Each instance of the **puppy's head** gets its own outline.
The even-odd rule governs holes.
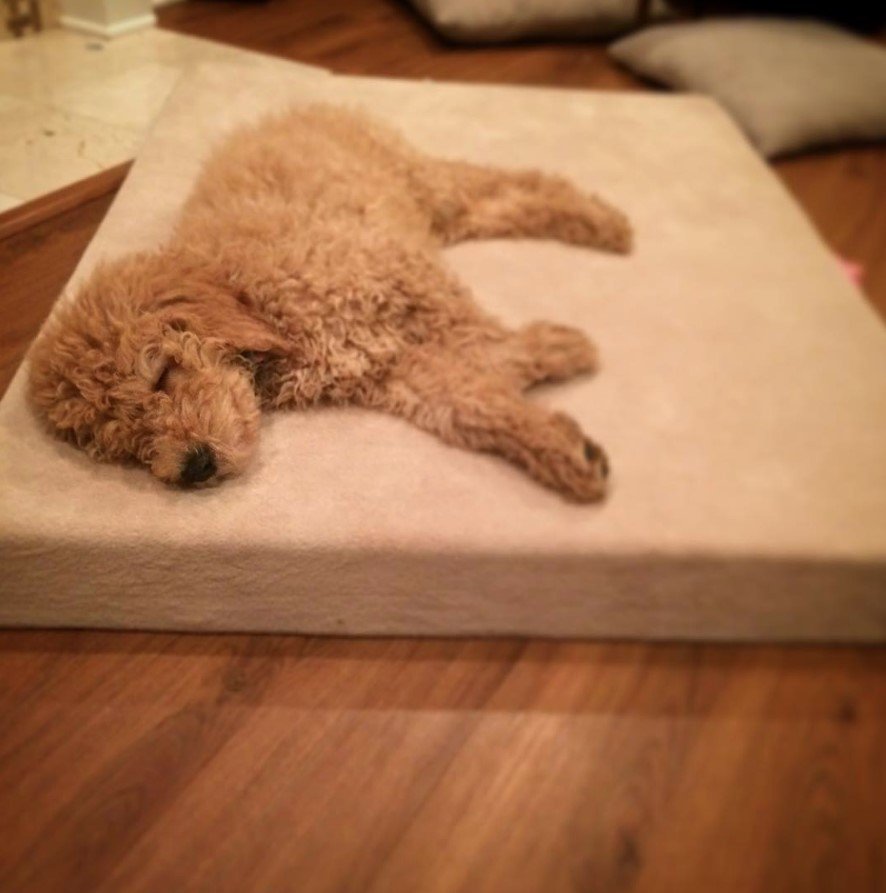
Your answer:
[[[257,442],[261,401],[255,385],[257,367],[286,355],[286,342],[232,293],[217,286],[178,258],[158,255],[139,255],[99,267],[70,304],[61,308],[34,347],[30,359],[30,393],[33,402],[53,430],[100,460],[134,460],[147,466],[159,478],[171,484],[204,485],[244,470]]]

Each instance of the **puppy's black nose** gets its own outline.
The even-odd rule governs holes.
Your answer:
[[[207,444],[198,444],[190,449],[183,461],[180,479],[183,484],[196,484],[208,480],[218,469],[212,449]]]

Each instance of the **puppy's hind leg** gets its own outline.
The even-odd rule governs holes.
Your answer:
[[[566,179],[533,171],[511,171],[467,163],[437,160],[429,163],[426,178],[433,191],[433,229],[445,244],[471,239],[510,237],[549,238],[572,244],[623,253],[631,251],[632,233],[629,221],[623,213],[597,196],[581,192]]]
[[[598,500],[604,495],[609,468],[604,451],[583,434],[577,423],[567,416],[530,403],[506,380],[466,366],[457,354],[417,351],[397,368],[375,403],[376,407],[406,419],[449,444],[472,450],[497,454],[523,469],[536,480],[575,501],[586,502]]]

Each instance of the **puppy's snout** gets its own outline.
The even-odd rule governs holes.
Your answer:
[[[198,444],[189,450],[183,462],[180,477],[181,482],[188,485],[205,482],[217,472],[217,465],[215,456],[211,448],[206,444]]]

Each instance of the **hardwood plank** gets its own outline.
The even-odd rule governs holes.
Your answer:
[[[812,153],[777,162],[774,169],[804,209],[829,245],[842,257],[859,262],[864,266],[863,289],[882,316],[886,318],[886,203],[886,149],[882,145],[847,148],[837,151]]]
[[[4,393],[26,351],[72,272],[114,197],[112,193],[106,193],[0,240],[0,391]]]
[[[878,890],[882,878],[884,778],[879,770],[886,699],[886,654],[884,650],[492,641],[320,640],[274,637],[21,632],[0,634],[0,711],[11,720],[0,756],[0,788],[5,792],[0,839],[0,889],[120,891],[463,890]],[[8,689],[9,679],[38,675],[43,683],[36,701]]]

